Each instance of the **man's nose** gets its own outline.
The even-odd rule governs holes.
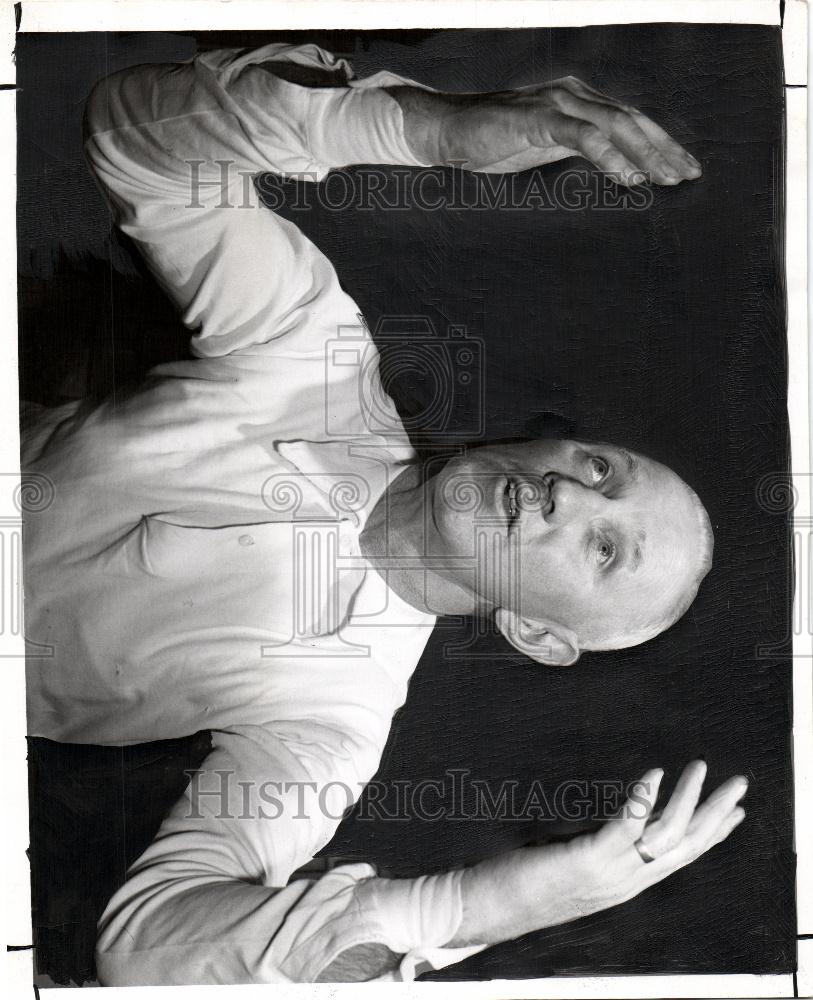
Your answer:
[[[563,515],[568,517],[583,514],[596,514],[606,501],[602,493],[576,479],[565,477],[555,479],[550,492],[554,507],[550,513]]]

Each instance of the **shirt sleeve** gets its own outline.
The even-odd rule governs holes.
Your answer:
[[[418,164],[404,139],[402,110],[384,88],[404,79],[386,73],[354,82],[350,66],[313,46],[270,45],[256,51],[226,50],[205,53],[188,63],[137,65],[102,79],[88,99],[85,116],[85,152],[117,224],[132,240],[192,331],[192,353],[204,357],[261,352],[269,344],[286,337],[286,350],[316,351],[340,324],[357,324],[358,308],[340,288],[333,266],[295,226],[263,206],[252,179],[265,171],[317,181],[333,168],[361,162]],[[345,80],[345,86],[306,87],[276,74],[292,66],[319,79]]]
[[[319,179],[329,168],[353,162],[414,163],[404,141],[400,107],[382,88],[396,81],[388,75],[353,83],[349,68],[314,47],[269,46],[259,52],[217,51],[186,64],[138,66],[102,80],[88,100],[85,151],[119,226],[133,241],[193,332],[192,349],[199,357],[272,353],[283,339],[286,354],[319,352],[341,324],[358,325],[356,305],[342,292],[331,264],[294,226],[260,204],[251,180],[258,172],[271,171]],[[411,978],[421,961],[440,968],[478,949],[444,949],[461,920],[460,872],[401,882],[377,879],[368,864],[339,867],[315,882],[290,877],[331,839],[342,815],[377,767],[379,747],[346,731],[304,721],[295,734],[284,726],[242,727],[214,734],[216,747],[108,905],[99,923],[97,970],[105,985],[314,981],[341,953],[357,944],[381,943],[404,958],[386,978]],[[287,61],[315,71],[337,73],[347,85],[319,88],[302,87],[273,73],[273,66]]]
[[[400,966],[379,977],[382,981],[411,979],[424,962],[435,969],[462,959],[480,948],[444,949],[461,922],[460,871],[410,880],[379,880],[367,863],[338,867],[314,882],[299,878],[287,885],[289,876],[329,840],[350,800],[365,781],[357,762],[370,755],[362,743],[321,725],[300,723],[295,732],[275,733],[273,728],[244,727],[215,734],[216,746],[160,828],[158,836],[130,870],[127,881],[109,903],[98,926],[97,971],[103,985],[151,985],[280,982],[312,982],[341,954],[356,944],[381,943],[401,957]]]

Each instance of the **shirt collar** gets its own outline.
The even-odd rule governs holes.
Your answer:
[[[411,446],[404,443],[393,443],[380,435],[370,435],[359,439],[327,441],[292,440],[274,442],[274,448],[290,469],[269,476],[264,485],[263,500],[272,513],[282,515],[279,519],[348,521],[360,531],[383,492],[417,456]]]

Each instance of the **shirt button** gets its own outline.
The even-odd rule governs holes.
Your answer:
[[[249,534],[244,534],[239,537],[238,541],[241,546],[250,546],[254,544],[254,538]]]

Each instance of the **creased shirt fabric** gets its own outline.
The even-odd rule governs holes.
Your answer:
[[[405,958],[387,978],[410,978],[423,960],[439,968],[479,949],[443,949],[461,922],[460,871],[409,881],[378,880],[366,863],[338,867],[315,882],[288,878],[330,840],[342,814],[377,770],[389,726],[436,620],[395,596],[359,552],[359,533],[384,488],[415,458],[391,400],[379,389],[375,350],[355,304],[342,290],[330,262],[291,224],[261,205],[249,177],[264,170],[321,179],[330,169],[354,163],[417,163],[404,138],[400,106],[380,87],[404,81],[387,73],[355,82],[349,65],[312,46],[269,45],[262,49],[210,51],[183,65],[143,65],[106,78],[93,91],[86,110],[85,152],[120,227],[134,242],[191,330],[193,360],[159,365],[137,391],[96,404],[70,404],[41,415],[25,429],[22,467],[53,484],[52,505],[27,520],[24,539],[27,635],[39,644],[27,664],[30,734],[60,741],[117,745],[176,737],[211,728],[215,748],[101,917],[96,966],[107,985],[312,981],[339,953],[358,943],[380,942]],[[274,76],[273,67],[287,62],[344,77],[344,87],[306,88]],[[376,399],[375,435],[362,400]]]

